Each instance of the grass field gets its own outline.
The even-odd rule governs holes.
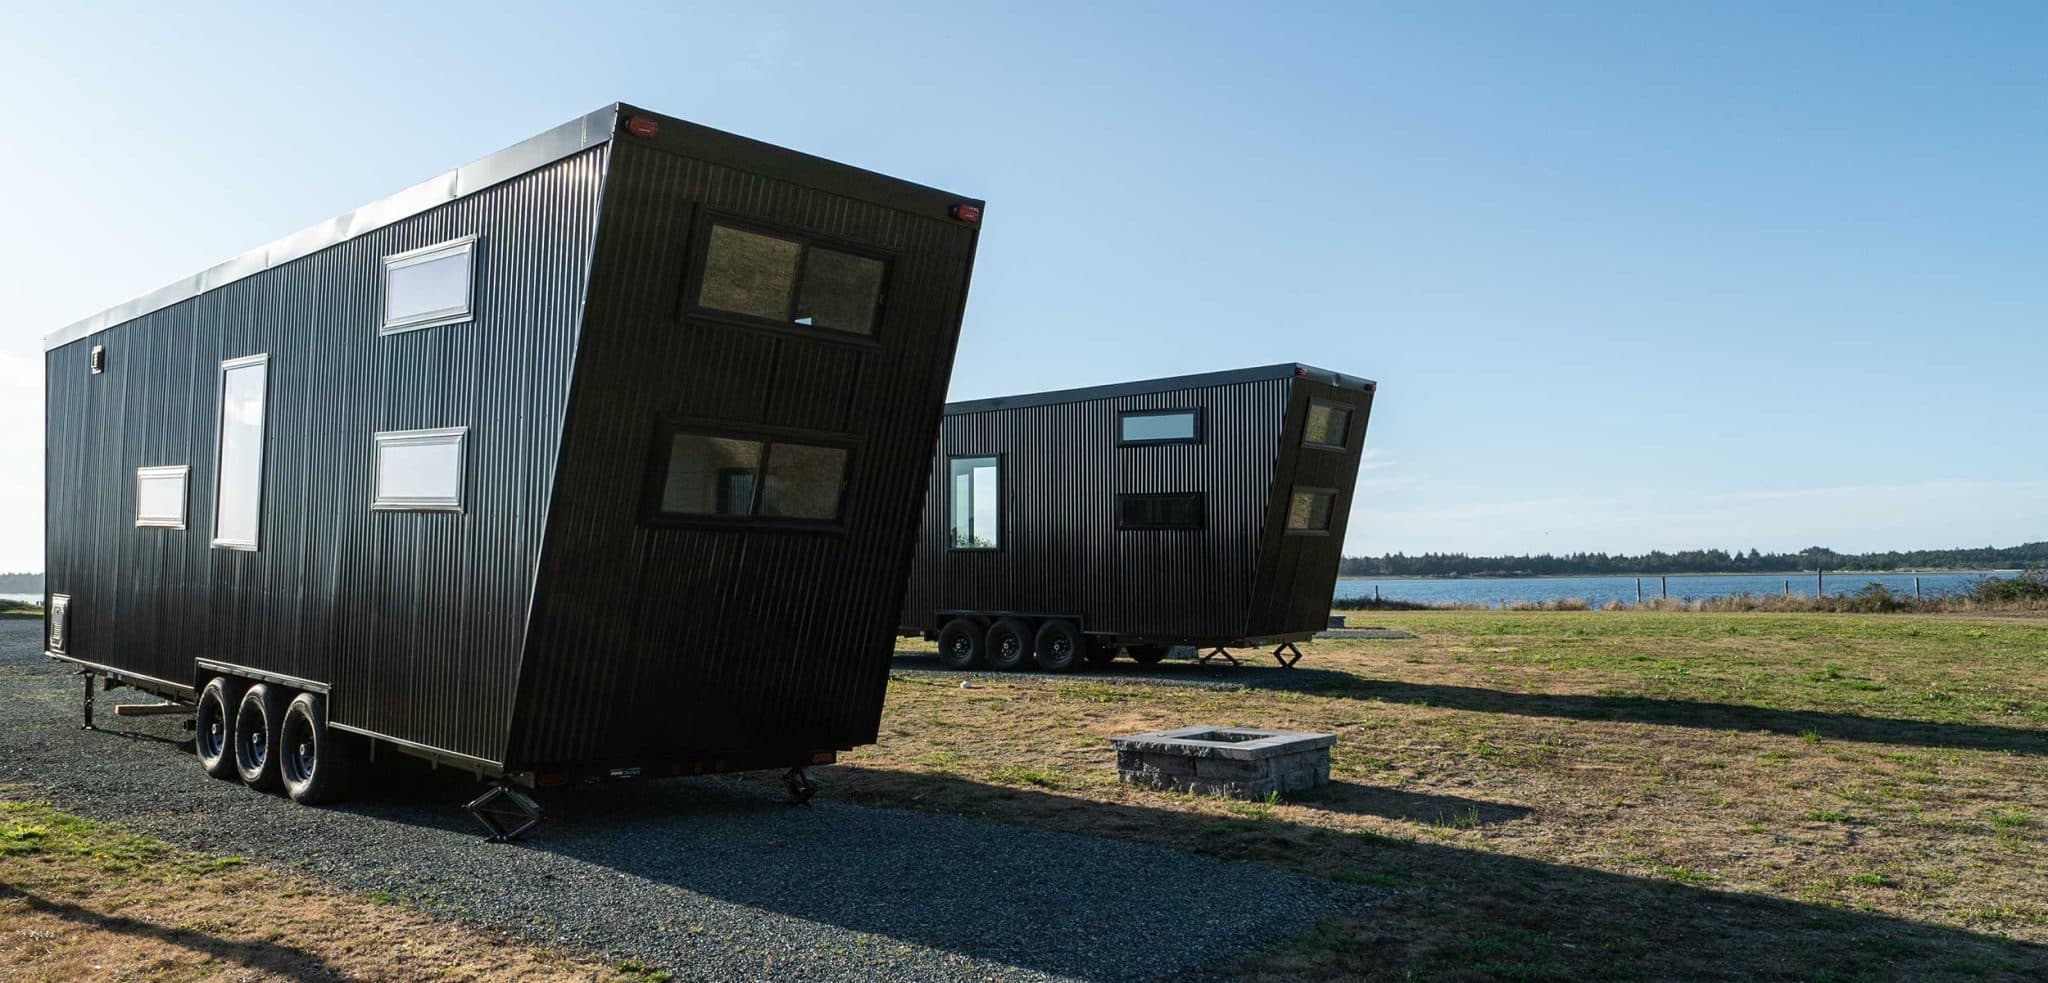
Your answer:
[[[1417,633],[1415,641],[1318,641],[1288,688],[1228,692],[1032,675],[962,687],[948,678],[906,674],[892,682],[881,744],[854,754],[833,775],[835,796],[1144,840],[1398,890],[1370,919],[1322,924],[1291,947],[1240,967],[1252,978],[2016,978],[2048,976],[2048,620],[1931,617],[1602,612],[1375,612],[1369,620]],[[1116,783],[1107,736],[1195,723],[1300,728],[1338,733],[1331,788],[1302,802],[1242,803],[1128,788]]]

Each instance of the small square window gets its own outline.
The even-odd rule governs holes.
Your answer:
[[[668,513],[694,515],[747,515],[752,513],[755,481],[762,460],[763,444],[758,441],[684,433],[673,435],[660,509]]]
[[[996,549],[1000,547],[1001,497],[1000,463],[998,457],[963,457],[950,459],[949,465],[950,547],[959,550]]]
[[[136,527],[186,528],[189,466],[138,467],[136,474],[137,488],[135,522]]]
[[[1194,409],[1126,411],[1119,415],[1119,440],[1121,444],[1130,445],[1173,443],[1192,443],[1201,441],[1200,412]]]
[[[1330,527],[1332,510],[1335,494],[1334,490],[1297,488],[1291,493],[1286,529],[1291,533],[1306,533],[1327,532]]]
[[[759,510],[761,516],[799,519],[836,520],[838,516],[848,452],[843,448],[777,442],[772,445],[768,457]]]
[[[1352,416],[1352,407],[1313,399],[1310,403],[1304,427],[1302,443],[1305,447],[1330,450],[1348,450],[1348,433]]]
[[[1119,528],[1127,530],[1199,530],[1204,528],[1204,496],[1201,492],[1156,494],[1152,493],[1122,494],[1118,496],[1118,510]]]
[[[887,271],[885,261],[809,243],[800,239],[712,224],[703,244],[704,259],[695,304],[700,309],[731,313],[791,326],[866,336],[874,333]]]
[[[464,485],[466,428],[381,432],[375,433],[375,496],[373,507],[380,510],[461,511],[464,507]]]
[[[384,257],[384,310],[379,334],[389,334],[467,321],[473,317],[473,257],[479,236],[471,236]]]

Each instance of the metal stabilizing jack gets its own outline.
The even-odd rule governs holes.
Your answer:
[[[463,808],[490,832],[485,842],[502,843],[514,841],[538,825],[543,817],[542,809],[534,800],[515,788],[502,784],[495,784]]]
[[[791,802],[800,805],[807,805],[818,789],[820,785],[806,766],[797,766],[792,768],[784,775],[783,780]]]
[[[76,674],[82,677],[84,683],[83,696],[83,730],[97,730],[94,719],[95,704],[94,675],[90,670],[79,670]]]
[[[1303,654],[1293,642],[1284,642],[1273,650],[1272,655],[1282,668],[1293,668],[1302,658]],[[1292,653],[1290,656],[1282,653]]]
[[[1214,658],[1220,657],[1234,667],[1240,664],[1236,658],[1222,647],[1218,646],[1211,651],[1200,655],[1197,660],[1201,664],[1207,664]]]

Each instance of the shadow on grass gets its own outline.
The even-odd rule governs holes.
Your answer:
[[[1088,831],[1228,858],[1268,863],[1337,881],[1395,889],[1399,894],[1366,915],[1336,917],[1295,938],[1292,950],[1261,966],[1239,965],[1229,974],[1276,967],[1312,978],[1714,979],[2038,979],[2048,975],[2048,947],[1884,915],[1716,889],[1706,875],[1674,867],[1668,879],[1632,876],[1454,846],[1289,823],[1268,813],[1235,818],[1079,798],[1052,792],[994,786],[943,775],[844,767],[828,770],[840,797],[873,805],[960,812],[1031,826]],[[1436,804],[1419,795],[1413,809],[1359,808],[1374,815],[1415,811],[1425,823]],[[1341,799],[1374,800],[1376,791],[1355,785],[1332,793]]]
[[[1341,781],[1333,781],[1310,791],[1290,796],[1286,801],[1290,804],[1325,812],[1374,816],[1392,820],[1465,828],[1498,824],[1526,817],[1532,811],[1525,807],[1460,796],[1426,793]]]
[[[252,970],[296,980],[323,981],[345,981],[348,977],[331,969],[319,956],[297,948],[268,941],[237,942],[189,929],[169,927],[134,918],[95,911],[76,904],[48,899],[0,882],[0,899],[20,899],[30,911],[53,916],[96,931],[167,943],[203,954],[217,962],[234,963]]]
[[[1965,725],[1820,711],[1776,709],[1738,704],[1629,696],[1528,694],[1477,687],[1349,678],[1341,684],[1312,687],[1307,692],[1478,712],[1762,732],[1847,741],[2048,755],[2048,730],[1988,725]]]

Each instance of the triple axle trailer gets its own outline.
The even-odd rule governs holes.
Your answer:
[[[199,757],[209,772],[313,801],[332,797],[352,746],[411,752],[513,786],[763,768],[789,769],[793,794],[808,795],[803,767],[875,740],[915,521],[968,290],[983,203],[616,103],[456,170],[56,332],[47,340],[47,654],[96,677],[195,706]]]
[[[1112,661],[1122,650],[1141,663],[1157,663],[1175,646],[1190,646],[1229,658],[1227,649],[1270,646],[1283,667],[1300,659],[1296,644],[1326,627],[1374,392],[1373,382],[1305,365],[1287,364],[949,404],[932,459],[919,538],[899,631],[937,641],[941,660],[949,666],[1064,670]]]

